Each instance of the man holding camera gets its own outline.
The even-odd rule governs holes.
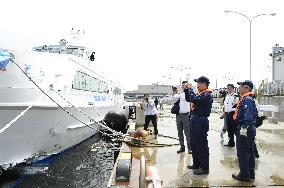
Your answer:
[[[188,168],[194,170],[193,173],[197,175],[208,174],[209,172],[209,152],[207,134],[209,130],[209,122],[208,117],[210,116],[212,105],[213,100],[211,94],[212,91],[208,89],[210,83],[208,77],[202,76],[197,79],[193,80],[197,83],[198,94],[193,93],[192,84],[187,83],[184,90],[185,94],[186,101],[191,102],[192,106],[190,125],[190,140],[192,152],[193,161],[193,165],[188,165]]]
[[[149,96],[148,94],[144,94],[144,97],[140,105],[142,106],[140,107],[144,110],[145,118],[144,130],[147,130],[150,122],[151,120],[154,127],[154,131],[155,139],[158,133],[157,124],[157,118],[156,113],[157,115],[157,110],[155,106],[154,100],[149,98]]]
[[[175,103],[179,101],[179,112],[180,113],[176,114],[176,120],[178,135],[180,145],[180,149],[176,152],[178,153],[185,152],[184,138],[184,134],[186,137],[188,151],[188,155],[189,154],[193,153],[191,152],[190,139],[189,140],[190,134],[189,132],[190,128],[190,103],[185,100],[185,93],[183,92],[179,94],[175,93],[174,86],[173,89],[173,95],[172,93],[173,98],[173,102]],[[188,81],[183,81],[182,84],[182,88],[185,89],[184,87],[185,85]]]

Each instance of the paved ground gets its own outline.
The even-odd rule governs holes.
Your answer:
[[[220,115],[213,113],[210,117],[210,130],[208,134],[210,157],[210,174],[198,176],[193,174],[192,171],[186,168],[187,165],[192,163],[192,156],[186,152],[178,155],[175,151],[179,149],[179,146],[156,148],[133,148],[133,153],[135,158],[138,160],[141,154],[145,155],[147,165],[154,165],[158,168],[160,176],[163,181],[163,187],[198,187],[203,186],[224,187],[237,187],[254,186],[265,187],[284,186],[284,131],[284,124],[280,124],[276,125],[265,122],[261,127],[257,129],[257,146],[259,150],[260,158],[256,160],[256,178],[254,181],[247,183],[240,182],[232,179],[231,177],[232,173],[236,173],[239,171],[236,153],[236,148],[229,148],[222,145],[227,142],[227,134],[225,134],[225,140],[221,142],[220,135],[220,131],[224,121],[219,119]],[[175,122],[175,116],[172,116],[169,112],[169,107],[160,113],[165,116],[160,118],[159,117],[158,126],[159,132],[164,135],[167,135],[177,137],[177,132]],[[158,143],[177,143],[176,140],[160,137],[157,138]]]

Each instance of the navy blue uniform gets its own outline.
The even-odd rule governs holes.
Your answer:
[[[191,113],[190,128],[190,141],[192,152],[193,162],[193,166],[197,168],[200,168],[206,171],[209,171],[209,150],[208,146],[207,133],[209,130],[209,122],[208,118],[211,112],[212,104],[212,97],[210,92],[205,92],[198,95],[195,94],[192,89],[188,89],[190,90],[185,90],[185,95],[186,101],[190,102],[194,104],[194,108]]]
[[[237,129],[236,133],[237,151],[237,155],[239,164],[240,172],[239,176],[245,179],[249,179],[254,176],[255,171],[255,166],[254,145],[254,141],[256,133],[256,130],[255,125],[257,112],[254,100],[251,96],[246,96],[240,103],[238,111],[238,115],[236,121]],[[240,135],[240,132],[241,128],[247,129],[247,136]]]

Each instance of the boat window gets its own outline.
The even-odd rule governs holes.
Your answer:
[[[99,89],[99,93],[102,93],[103,91],[102,82],[99,82],[98,85]]]
[[[94,79],[91,79],[91,91],[94,92],[98,92],[98,85],[99,79],[98,81],[95,77]]]
[[[91,81],[92,77],[88,76],[86,78],[86,89],[84,90],[88,91],[91,91]]]
[[[85,73],[79,71],[75,74],[72,86],[72,89],[82,90],[95,92],[106,93],[110,90],[108,90],[108,85],[107,83],[100,80],[98,80],[98,79],[88,75]]]
[[[75,75],[72,87],[73,89],[77,89],[80,88],[80,81],[79,77],[80,75],[78,71]]]
[[[104,83],[104,92],[107,93],[108,93],[108,84],[106,83]]]

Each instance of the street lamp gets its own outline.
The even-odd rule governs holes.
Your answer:
[[[228,80],[228,83],[232,83],[232,79],[233,81],[234,77],[227,76],[223,76],[223,79]]]
[[[159,90],[159,86],[163,85],[163,83],[158,81],[159,82],[156,82],[154,86],[151,88],[153,94],[154,90],[155,87],[156,89],[156,93],[157,93],[161,92]]]
[[[168,81],[172,79],[170,76],[163,75],[162,77],[167,79],[167,81]]]
[[[173,69],[177,69],[176,70],[180,71],[180,75],[179,84],[181,87],[181,76],[183,71],[185,70],[189,70],[192,68],[190,67],[175,67],[173,66],[169,68]]]
[[[244,17],[249,21],[250,33],[250,81],[251,79],[251,28],[252,22],[255,18],[266,15],[268,14],[259,14],[250,18],[244,14],[239,12],[226,10],[223,12],[228,13],[233,13],[238,14]],[[272,13],[268,15],[272,16],[274,16],[277,14],[275,13]]]

